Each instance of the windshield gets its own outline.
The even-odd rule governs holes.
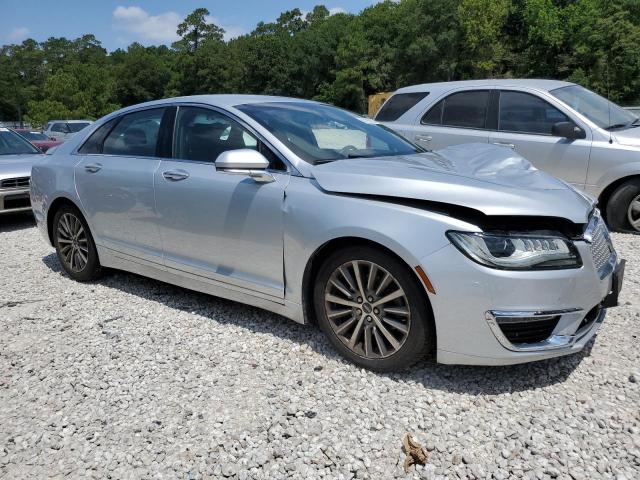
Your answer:
[[[87,122],[81,122],[79,123],[68,123],[67,125],[69,128],[70,132],[74,133],[78,132],[90,124]]]
[[[46,141],[50,139],[44,134],[39,132],[23,131],[18,131],[19,134],[31,141]]]
[[[593,122],[598,126],[604,129],[620,128],[631,127],[637,117],[630,112],[626,110],[595,93],[583,87],[577,85],[573,85],[552,90],[551,94]]]
[[[239,105],[236,108],[248,115],[265,127],[300,158],[311,164],[317,164],[342,159],[413,154],[424,151],[419,147],[413,145],[395,133],[376,124],[367,122],[352,113],[328,105],[297,102],[272,102],[268,103]]]
[[[40,151],[19,135],[11,130],[4,128],[0,128],[0,155],[30,154],[35,154],[40,153]]]

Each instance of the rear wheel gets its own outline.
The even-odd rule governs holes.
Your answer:
[[[81,213],[74,207],[65,204],[56,212],[53,222],[53,230],[54,244],[58,258],[63,268],[71,278],[83,282],[93,280],[101,274],[101,269],[96,248],[88,226]]]
[[[640,232],[640,179],[631,179],[620,185],[613,193],[609,199],[606,210],[607,222],[612,230],[621,231],[629,231]]]
[[[428,351],[433,339],[431,316],[426,301],[424,290],[410,270],[401,262],[392,256],[369,247],[358,247],[345,249],[332,254],[321,267],[317,277],[314,292],[315,310],[319,325],[339,352],[357,365],[376,371],[391,371],[404,369],[421,359]]]

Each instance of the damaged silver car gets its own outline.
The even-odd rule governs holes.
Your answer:
[[[317,323],[339,353],[360,366],[380,371],[401,370],[431,352],[442,363],[497,365],[528,362],[580,351],[603,323],[606,308],[616,306],[625,264],[618,258],[593,199],[538,169],[510,150],[485,144],[471,144],[429,153],[386,128],[342,110],[316,102],[263,96],[212,95],[170,99],[133,106],[106,116],[64,144],[33,169],[31,197],[37,223],[45,239],[55,247],[61,264],[69,276],[80,281],[94,280],[105,267],[120,269],[269,310],[301,323]]]

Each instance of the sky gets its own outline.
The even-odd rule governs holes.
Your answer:
[[[30,0],[0,0],[0,44],[19,43],[29,37],[41,42],[52,36],[73,39],[87,33],[94,34],[107,50],[112,51],[118,48],[123,48],[134,42],[150,45],[170,44],[176,40],[176,25],[195,8],[204,7],[209,10],[212,22],[226,30],[226,39],[251,32],[259,21],[274,21],[282,11],[299,8],[304,12],[310,11],[317,4],[323,4],[333,13],[342,12],[357,13],[379,0],[281,0],[277,1],[261,0],[140,0],[136,1],[114,0],[59,0],[55,2]]]

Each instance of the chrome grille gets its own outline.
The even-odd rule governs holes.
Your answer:
[[[591,237],[591,244],[590,248],[595,268],[600,272],[608,263],[610,258],[614,252],[608,230],[603,220],[599,217],[596,217],[592,225],[592,229],[590,233]]]
[[[0,181],[0,188],[25,188],[29,187],[30,181],[30,177],[21,177],[15,178],[7,179]]]

